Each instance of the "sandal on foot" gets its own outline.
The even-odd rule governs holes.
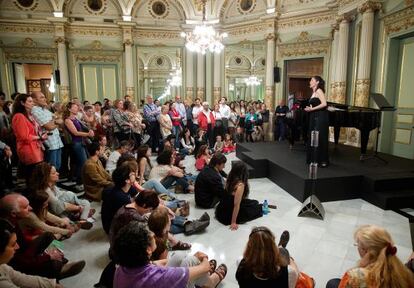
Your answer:
[[[189,250],[191,248],[191,244],[185,242],[179,241],[178,240],[177,244],[172,247],[171,248],[172,251],[177,250]]]
[[[217,287],[222,281],[226,276],[227,274],[227,266],[224,264],[220,264],[217,268],[213,273],[215,273],[217,274],[219,278],[219,282],[217,283],[215,287]]]
[[[209,274],[211,275],[216,269],[217,265],[217,261],[214,259],[210,260],[209,259],[210,267]]]

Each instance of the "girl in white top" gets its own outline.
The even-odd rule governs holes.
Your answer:
[[[169,110],[169,106],[167,105],[163,105],[161,109],[161,113],[158,120],[160,124],[160,129],[162,136],[163,140],[164,139],[171,134],[172,134],[172,122],[170,117],[168,114]]]

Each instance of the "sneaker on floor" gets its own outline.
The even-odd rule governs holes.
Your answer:
[[[79,261],[73,262],[70,262],[68,263],[63,266],[59,276],[59,280],[62,279],[66,278],[71,277],[78,274],[82,271],[86,264],[87,263],[83,260]]]
[[[187,235],[191,235],[202,231],[209,226],[210,222],[211,221],[204,221],[194,220],[196,221],[187,222],[184,226],[184,234]]]
[[[203,212],[205,213],[197,220],[200,221],[210,221],[210,217],[208,213],[207,212]]]
[[[283,246],[281,247],[286,248],[287,245],[289,241],[290,237],[290,235],[288,231],[286,230],[281,234],[280,239],[278,246]]]

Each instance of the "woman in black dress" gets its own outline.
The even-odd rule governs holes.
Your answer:
[[[318,163],[320,167],[326,167],[329,165],[328,142],[329,144],[329,115],[327,109],[327,104],[324,92],[324,87],[325,83],[323,79],[319,76],[313,76],[310,81],[310,86],[313,90],[313,94],[309,100],[309,106],[305,107],[305,111],[309,112],[309,125],[307,147],[307,163],[316,162]],[[319,138],[316,156],[316,159],[313,159],[313,147],[311,147],[311,131],[315,131],[319,131]]]
[[[224,195],[217,206],[215,212],[216,217],[218,221],[225,225],[230,225],[230,230],[238,230],[238,225],[255,219],[263,216],[262,205],[256,200],[248,199],[249,190],[248,179],[248,173],[247,166],[242,162],[236,162],[233,167],[228,176]]]

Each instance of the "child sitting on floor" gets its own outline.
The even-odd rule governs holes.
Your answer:
[[[230,153],[235,151],[235,145],[232,140],[230,134],[225,134],[224,146],[222,152],[225,154]]]
[[[205,166],[209,164],[211,156],[207,145],[202,145],[199,150],[196,159],[195,166],[198,171],[201,171]]]
[[[222,152],[222,151],[224,147],[224,142],[222,141],[222,137],[221,135],[217,135],[216,137],[216,141],[214,145],[214,149],[213,147],[214,152]]]

